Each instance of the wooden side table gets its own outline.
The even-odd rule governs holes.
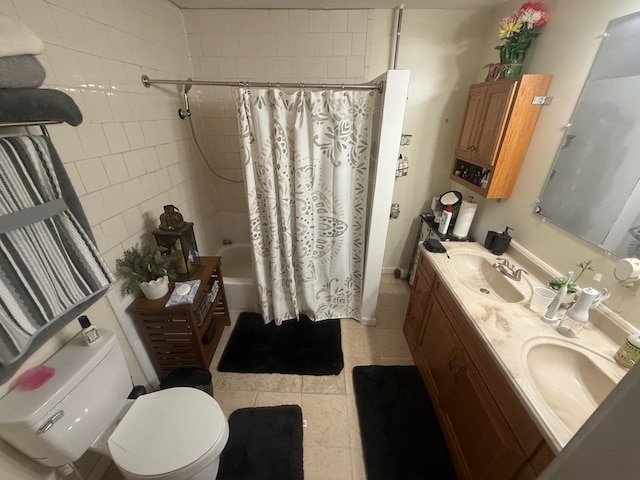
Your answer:
[[[144,340],[147,350],[151,357],[160,380],[169,372],[179,367],[194,366],[208,369],[225,326],[231,323],[225,293],[220,257],[200,257],[202,267],[191,280],[201,279],[200,286],[192,304],[169,307],[164,307],[174,289],[174,282],[170,283],[169,293],[159,300],[148,300],[142,296],[137,298],[128,309],[135,317],[136,325]],[[211,292],[217,280],[219,288],[217,292]]]

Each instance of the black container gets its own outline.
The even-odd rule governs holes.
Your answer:
[[[511,228],[507,226],[502,233],[498,233],[494,235],[489,248],[493,254],[498,255],[502,255],[507,249],[509,245],[512,238],[508,233]]]
[[[192,387],[203,391],[213,397],[212,377],[210,372],[204,368],[196,367],[183,367],[173,370],[164,377],[160,384],[160,390],[175,387]]]
[[[485,239],[484,243],[484,247],[489,250],[491,250],[495,237],[499,234],[495,231],[489,231]]]

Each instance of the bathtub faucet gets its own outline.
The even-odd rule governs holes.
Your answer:
[[[222,241],[223,245],[231,245],[233,243],[232,240],[226,239],[225,239]]]

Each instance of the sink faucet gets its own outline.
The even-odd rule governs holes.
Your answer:
[[[518,268],[514,265],[509,263],[508,259],[504,258],[497,258],[495,263],[492,266],[506,276],[513,279],[513,280],[520,281],[523,273],[528,274],[524,269]]]

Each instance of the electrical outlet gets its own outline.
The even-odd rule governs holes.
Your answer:
[[[533,105],[544,105],[546,102],[547,97],[545,96],[534,96],[532,102]]]

